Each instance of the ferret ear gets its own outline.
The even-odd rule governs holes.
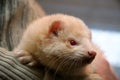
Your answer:
[[[62,25],[61,27],[62,22],[58,20],[59,21],[54,21],[50,27],[49,31],[50,35],[51,33],[56,36],[58,36],[58,33],[61,29],[62,31]]]

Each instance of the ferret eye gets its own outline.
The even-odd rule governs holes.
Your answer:
[[[73,40],[69,40],[69,43],[73,46],[78,45],[78,44],[75,40],[71,39]]]

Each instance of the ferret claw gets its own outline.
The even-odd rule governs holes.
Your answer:
[[[36,65],[37,62],[33,59],[32,55],[28,52],[23,50],[16,50],[15,52],[14,50],[15,57],[23,64],[28,66],[32,66]]]

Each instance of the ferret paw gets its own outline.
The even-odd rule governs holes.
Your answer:
[[[22,50],[17,50],[15,51],[14,52],[15,57],[19,60],[17,61],[19,61],[23,64],[29,66],[35,66],[37,62],[36,63],[36,59],[35,61],[34,59],[30,53],[26,51]]]
[[[102,80],[104,79],[97,74],[92,74],[90,75],[86,78],[84,79],[87,80]]]

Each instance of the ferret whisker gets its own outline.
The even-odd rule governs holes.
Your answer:
[[[52,59],[49,59],[48,67],[49,65],[53,65],[53,61],[55,61],[53,57]]]
[[[61,65],[63,61],[61,61],[58,65],[55,71],[54,76],[54,78],[59,70],[60,67],[61,69]],[[63,59],[60,57],[58,57],[57,61]]]
[[[74,58],[73,61],[72,68],[75,68],[76,66],[75,67],[76,61]]]
[[[81,60],[76,62],[76,66],[80,65],[82,64],[78,62],[81,62]]]
[[[51,59],[50,57],[49,61],[48,66],[52,66],[51,67],[55,65],[54,64],[59,60],[54,58]],[[50,70],[51,68],[48,69]]]
[[[54,60],[54,58],[53,58],[49,60],[48,66],[51,65],[51,62],[55,61]],[[47,68],[47,71],[51,70],[49,69],[51,68]],[[52,64],[52,65],[53,65],[54,64]]]
[[[59,66],[63,68],[65,67],[63,66],[66,62],[67,59],[62,57],[62,59]]]
[[[51,61],[47,64],[50,66],[54,66],[55,63],[59,60],[60,60],[60,58],[54,59],[56,58],[53,58],[48,61]],[[57,71],[56,73],[55,71],[55,75],[54,73],[53,77],[55,79]],[[47,69],[49,72],[50,69],[51,68]]]
[[[68,64],[68,59],[66,57],[62,57],[62,60],[60,65],[58,66],[60,66],[62,70],[66,70],[63,68],[66,68],[65,64],[66,65],[67,62]]]
[[[58,60],[62,60],[61,61],[57,67],[56,71],[55,69],[54,77],[56,77],[56,75],[59,70],[60,69],[64,67],[65,66],[63,66],[66,61],[66,58],[61,57],[60,56]]]
[[[75,64],[73,63],[70,65],[70,63],[71,61],[69,57],[65,57],[64,55],[65,59],[64,57],[64,62],[62,66],[63,66],[63,69],[65,67],[67,73],[68,73],[72,66],[72,64]],[[69,68],[69,64],[70,66]],[[64,66],[65,65],[67,66]]]
[[[70,71],[74,64],[74,60],[70,65],[70,66],[67,71],[68,73]],[[69,61],[69,60],[68,59],[68,61]]]
[[[75,67],[79,67],[77,66],[80,65],[78,60],[75,60]]]

